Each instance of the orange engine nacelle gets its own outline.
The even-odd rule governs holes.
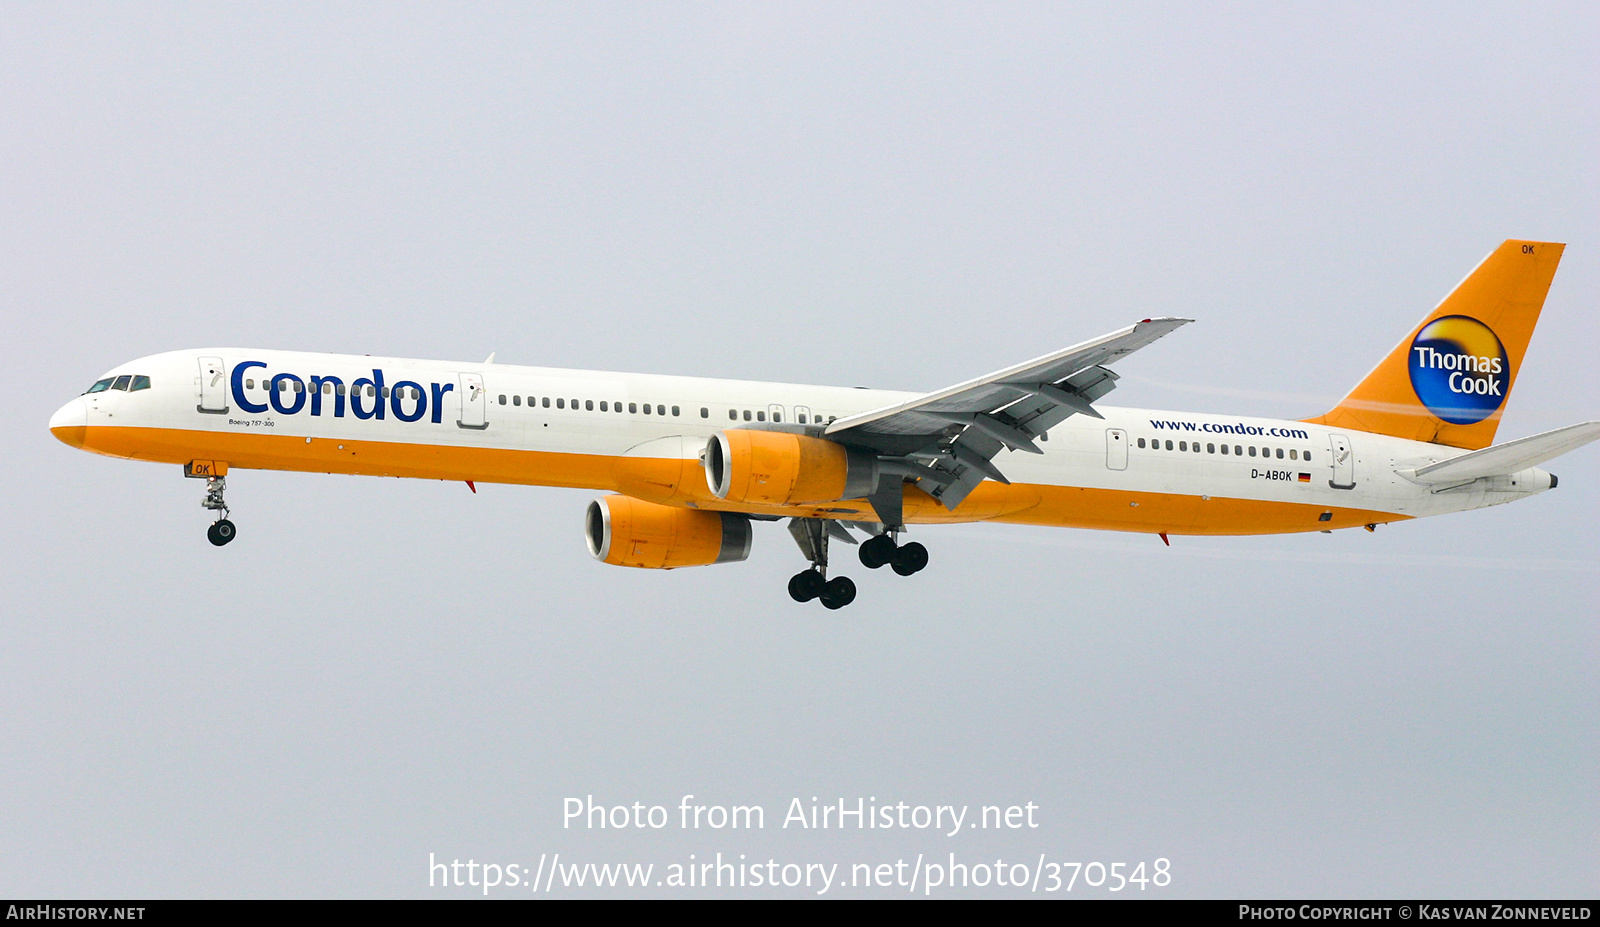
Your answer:
[[[620,495],[610,495],[591,502],[587,512],[585,532],[589,550],[595,558],[609,564],[633,567],[663,569],[743,561],[749,556],[752,534],[750,519],[743,515],[665,506]]]
[[[775,505],[818,503],[865,497],[871,492],[876,478],[875,457],[864,452],[852,450],[832,441],[787,432],[735,429],[718,432],[708,442],[704,459],[708,487],[716,497],[737,503]]]

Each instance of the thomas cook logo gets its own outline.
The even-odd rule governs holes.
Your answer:
[[[1483,420],[1500,408],[1504,401],[1510,374],[1509,360],[1501,342],[1488,326],[1471,317],[1455,315],[1440,318],[1425,326],[1413,340],[1409,361],[1410,378],[1416,395],[1433,414],[1452,424],[1472,424]]]

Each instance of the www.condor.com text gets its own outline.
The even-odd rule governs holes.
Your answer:
[[[562,858],[561,853],[541,853],[536,864],[482,862],[457,859],[446,861],[429,854],[429,886],[435,888],[472,887],[483,894],[513,892],[550,894],[619,889],[765,889],[823,894],[840,889],[877,889],[927,895],[950,890],[993,887],[1031,893],[1143,891],[1168,887],[1172,882],[1171,863],[1165,857],[1143,862],[1060,861],[1041,854],[1031,859],[979,858],[958,854],[920,854],[914,859],[854,863],[788,862],[772,858],[760,860],[720,853],[700,859],[693,853],[685,860],[667,863],[643,862],[602,863]]]

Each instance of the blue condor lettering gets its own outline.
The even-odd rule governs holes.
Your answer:
[[[412,381],[398,381],[393,388],[391,396],[391,408],[396,419],[405,422],[414,422],[419,420],[426,411],[427,399],[421,385]],[[414,396],[416,400],[416,406],[413,412],[408,415],[402,410],[402,399],[408,396]]]
[[[381,369],[374,369],[372,379],[360,378],[352,382],[351,395],[351,411],[358,419],[365,420],[376,418],[381,421],[384,417],[384,404],[383,400],[384,380]],[[377,399],[372,409],[365,408],[360,400],[364,394],[369,398]]]
[[[231,385],[234,401],[243,411],[254,414],[264,413],[267,409],[267,405],[255,403],[249,400],[245,393],[244,384],[244,377],[247,370],[254,367],[266,367],[265,362],[253,361],[246,361],[235,365],[231,379]]]
[[[306,399],[304,391],[304,382],[294,374],[283,373],[273,376],[270,382],[269,399],[274,410],[281,414],[290,415],[297,413],[304,407]],[[293,395],[293,404],[286,407],[281,398],[291,390]]]
[[[342,418],[345,414],[345,395],[344,384],[338,377],[315,375],[311,377],[311,415],[320,417],[321,413],[323,389],[330,388],[334,397],[334,410],[333,417]]]
[[[1310,437],[1304,429],[1298,429],[1230,424],[1200,423],[1163,420],[1150,420],[1151,427],[1158,430],[1186,431],[1191,432],[1198,431],[1207,433],[1245,435],[1306,439]]]
[[[268,403],[257,403],[250,400],[245,391],[245,374],[252,368],[266,368],[266,363],[258,361],[245,361],[234,365],[231,380],[233,398],[242,411],[261,415],[271,409],[282,415],[295,415],[306,408],[309,393],[309,411],[312,416],[322,416],[324,408],[323,395],[333,396],[332,417],[344,418],[346,410],[346,392],[343,380],[338,376],[312,375],[308,383],[296,374],[282,373],[264,379],[262,384],[268,391]],[[408,423],[422,420],[431,411],[430,421],[434,424],[442,424],[444,395],[454,390],[454,384],[433,382],[425,388],[419,381],[401,380],[386,390],[384,372],[374,367],[371,378],[358,378],[351,383],[348,392],[350,413],[360,420],[384,419],[386,410],[391,411],[397,420]]]
[[[434,381],[431,385],[432,392],[433,408],[431,419],[432,423],[441,424],[442,408],[442,399],[444,394],[454,389],[454,384],[450,383],[441,384]]]

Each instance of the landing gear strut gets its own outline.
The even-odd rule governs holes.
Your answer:
[[[859,550],[859,558],[862,564],[870,569],[877,569],[889,564],[898,575],[909,576],[926,568],[929,557],[925,546],[917,541],[898,546],[893,531],[887,531],[862,543]]]
[[[811,562],[811,567],[793,576],[788,583],[789,593],[796,602],[804,602],[818,598],[824,606],[831,610],[842,608],[852,602],[857,594],[855,584],[847,577],[839,576],[827,580],[828,548],[830,525],[826,520],[813,518],[795,518],[790,521],[789,530],[804,554]]]
[[[208,476],[206,480],[206,494],[201,504],[203,508],[217,512],[218,518],[207,530],[207,536],[212,544],[220,547],[230,542],[236,535],[236,528],[233,522],[228,518],[229,510],[224,498],[225,484],[225,476]]]

